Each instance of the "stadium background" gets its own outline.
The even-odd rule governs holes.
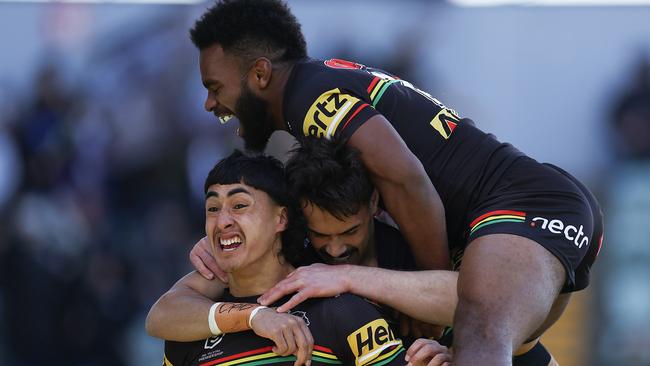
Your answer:
[[[187,29],[207,5],[48,4],[0,2],[0,365],[157,365],[161,358],[161,342],[146,336],[143,323],[149,306],[181,275],[190,270],[186,252],[202,234],[202,180],[213,163],[240,143],[233,137],[236,123],[222,127],[202,107],[204,96],[197,69],[197,52],[188,40]],[[587,183],[601,199],[607,218],[606,238],[590,289],[579,294],[562,320],[544,339],[562,365],[650,365],[650,244],[644,230],[650,217],[650,66],[650,7],[456,7],[441,1],[289,1],[302,24],[311,56],[347,58],[388,69],[415,83],[488,130],[540,160],[557,163]],[[282,157],[292,140],[280,133],[274,137],[271,152]]]

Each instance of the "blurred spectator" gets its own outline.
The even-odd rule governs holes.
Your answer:
[[[232,147],[231,142],[220,144],[224,133],[197,123],[175,87],[194,79],[196,64],[186,54],[191,45],[185,38],[185,24],[175,11],[176,21],[167,16],[138,28],[114,44],[102,43],[93,55],[102,55],[72,81],[63,77],[64,63],[46,62],[34,77],[32,94],[18,99],[13,113],[4,115],[0,128],[0,365],[139,365],[159,362],[161,344],[145,335],[143,319],[154,300],[182,274],[190,270],[187,255],[190,246],[202,236],[202,196],[190,195],[188,176],[196,175],[203,179],[207,171],[190,173],[187,160],[200,156],[202,163],[210,166]]]
[[[650,240],[643,229],[650,220],[650,61],[644,57],[632,78],[630,85],[613,109],[611,129],[616,142],[617,159],[608,172],[605,197],[607,219],[606,238],[602,249],[608,253],[603,258],[601,293],[602,315],[595,324],[599,330],[599,353],[596,358],[600,365],[622,364],[631,365],[650,365],[650,340],[646,335],[650,325],[650,288],[647,283],[650,273]]]

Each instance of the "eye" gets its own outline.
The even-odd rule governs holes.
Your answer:
[[[218,212],[219,210],[219,208],[214,206],[210,206],[212,207],[208,207],[207,210],[209,212]]]
[[[235,210],[236,209],[242,209],[248,206],[248,205],[240,203],[241,204],[236,204],[233,206]]]

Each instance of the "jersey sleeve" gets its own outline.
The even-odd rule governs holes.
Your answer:
[[[396,337],[394,332],[389,325],[386,319],[382,317],[375,305],[355,295],[344,294],[336,298],[330,300],[327,309],[330,329],[335,339],[334,350],[345,365],[368,366],[377,365],[404,365],[405,350],[402,341]]]
[[[286,113],[291,132],[296,138],[307,136],[330,139],[347,139],[364,122],[378,113],[361,95],[350,88],[346,88],[343,81],[340,82],[324,73],[318,73],[301,82],[294,92],[288,104]]]

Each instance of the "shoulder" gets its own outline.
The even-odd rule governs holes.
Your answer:
[[[340,324],[356,324],[365,319],[375,318],[380,316],[380,306],[364,298],[349,293],[345,293],[334,297],[309,299],[297,306],[295,310],[300,311],[304,311],[317,316],[326,321],[323,323],[336,328]]]
[[[306,61],[295,65],[285,93],[284,110],[285,118],[289,123],[295,136],[313,136],[330,138],[341,133],[347,123],[355,117],[366,120],[372,113],[366,100],[366,88],[371,76],[367,71],[360,69],[344,69],[327,66],[324,61]]]
[[[376,304],[362,297],[348,293],[345,293],[334,297],[328,298],[323,299],[321,306],[326,309],[335,311],[339,310],[352,309],[366,309],[371,312],[378,312],[379,305]]]
[[[379,267],[388,269],[399,270],[413,270],[417,269],[413,255],[409,246],[405,239],[399,230],[389,225],[375,219],[375,239],[376,251]]]
[[[354,359],[357,365],[369,365],[379,360],[393,359],[404,350],[401,340],[397,337],[388,322],[379,311],[379,306],[363,298],[349,294],[344,294],[328,300],[330,326],[340,345],[341,352],[345,353],[349,359]]]

